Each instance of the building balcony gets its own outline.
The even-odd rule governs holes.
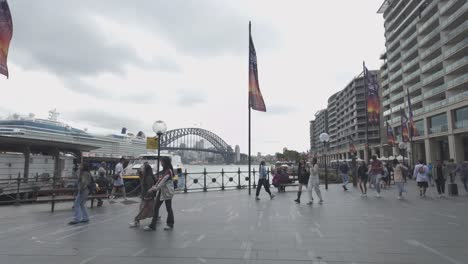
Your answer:
[[[433,74],[426,78],[422,79],[422,81],[421,81],[423,86],[427,86],[426,85],[431,83],[439,79],[444,77],[445,73],[445,71],[446,70],[442,69],[437,72],[433,73]]]
[[[417,70],[411,74],[408,75],[403,78],[403,81],[405,84],[408,83],[420,75],[421,73],[420,69]]]
[[[426,63],[423,63],[423,66],[421,68],[421,72],[424,73],[436,66],[436,65],[441,64],[444,58],[442,54],[438,56],[430,61]]]
[[[414,66],[419,63],[419,60],[417,59],[415,59],[410,62],[406,64],[403,64],[403,68],[402,68],[404,73],[408,72],[406,71],[408,70]]]
[[[406,59],[408,58],[412,56],[410,55],[413,55],[418,49],[419,48],[418,45],[414,45],[412,48],[407,51],[403,52],[402,59],[404,61],[408,60]]]
[[[466,84],[468,81],[468,75],[466,74],[463,75],[447,82],[447,90],[455,88],[462,85],[466,85]]]
[[[446,67],[446,74],[449,74],[454,71],[468,64],[468,56],[466,56],[450,64]]]
[[[383,112],[383,116],[387,116],[391,114],[392,112],[392,110],[390,109],[388,110],[387,110]]]
[[[389,74],[390,74],[396,70],[396,69],[401,68],[401,65],[402,57],[399,58],[394,62],[390,64],[389,65]]]
[[[464,23],[460,25],[455,29],[451,31],[442,38],[442,39],[445,44],[449,42],[456,37],[467,30],[468,26],[468,21],[465,21]]]
[[[458,10],[450,16],[446,20],[441,22],[441,25],[440,25],[442,29],[445,29],[455,21],[460,18],[460,16],[464,15],[467,11],[467,9],[465,8],[461,8]]]
[[[422,85],[422,83],[421,82],[417,82],[419,83],[415,83],[414,85],[408,87],[408,91],[411,93],[416,91],[420,89],[421,89]]]
[[[396,106],[391,108],[391,112],[394,113],[395,113],[399,111],[405,107],[404,103],[402,103]]]
[[[426,36],[422,38],[419,42],[419,46],[422,47],[430,40],[431,40],[436,37],[436,36],[440,34],[440,30],[437,28],[436,28],[432,31]]]
[[[429,48],[428,48],[422,52],[420,54],[419,58],[422,60],[427,59],[425,58],[432,54],[436,51],[440,49],[442,45],[442,43],[443,42],[439,41],[438,42]]]
[[[434,96],[444,92],[447,90],[447,86],[448,85],[444,84],[439,85],[439,86],[432,89],[428,91],[423,93],[424,97],[424,99],[428,99]]]
[[[446,1],[448,2],[439,9],[439,14],[444,15],[445,15],[446,12],[458,2],[454,0],[450,1]]]
[[[461,121],[456,121],[455,124],[455,128],[458,129],[468,128],[468,120],[459,120]]]
[[[429,129],[429,134],[433,134],[447,132],[448,130],[448,125],[442,125],[438,126],[432,127]]]
[[[400,70],[399,70],[396,72],[392,74],[390,74],[390,79],[389,77],[390,82],[392,82],[396,79],[400,77],[401,77],[402,72],[403,72],[401,68]]]
[[[390,87],[390,92],[393,92],[400,89],[401,88],[403,88],[403,80],[400,80],[400,81],[396,83]]]
[[[406,40],[402,41],[401,46],[403,50],[406,50],[407,46],[406,48],[407,45],[415,40],[417,36],[418,35],[416,29]]]
[[[438,17],[440,16],[436,15],[432,17],[428,19],[428,20],[421,24],[421,25],[418,29],[418,33],[422,33],[423,32],[431,25],[433,25],[431,24],[440,18]]]
[[[448,49],[444,52],[445,58],[449,58],[461,51],[468,46],[468,38],[467,38],[462,41],[458,43],[452,47]]]
[[[422,93],[421,95],[411,98],[412,105],[413,104],[417,103],[423,100],[424,96]]]

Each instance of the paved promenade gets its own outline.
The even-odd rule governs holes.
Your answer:
[[[377,198],[370,194],[368,198],[361,198],[358,190],[351,187],[349,192],[343,192],[338,185],[332,185],[327,193],[322,187],[325,204],[305,205],[307,195],[303,193],[303,204],[297,205],[293,202],[296,192],[281,193],[271,202],[262,189],[261,201],[254,201],[254,195],[249,197],[246,190],[187,194],[178,194],[174,201],[176,225],[173,231],[164,231],[161,225],[155,233],[127,227],[136,212],[138,207],[137,203],[124,204],[119,202],[90,210],[91,220],[89,224],[70,226],[66,224],[72,218],[71,203],[60,203],[56,212],[51,215],[47,204],[0,207],[0,264],[47,263],[86,264],[97,263],[101,264],[170,263],[180,264],[189,263],[263,263],[267,264],[294,263],[427,263],[468,263],[468,196],[452,198],[437,199],[434,187],[430,190],[426,199],[420,199],[415,188],[415,183],[411,181],[409,199],[400,201],[396,199],[396,188],[383,192],[383,198]],[[161,210],[165,219],[164,205]]]

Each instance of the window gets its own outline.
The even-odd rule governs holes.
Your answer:
[[[430,127],[429,132],[431,134],[444,132],[448,131],[447,120],[447,116],[444,112],[443,114],[437,115],[429,118],[430,123]]]
[[[455,128],[468,128],[468,107],[463,107],[465,108],[462,108],[455,110]]]
[[[417,130],[419,136],[423,136],[425,133],[424,121],[423,120],[419,120],[414,123]]]

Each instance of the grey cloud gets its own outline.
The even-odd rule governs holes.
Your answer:
[[[203,92],[199,91],[195,92],[188,90],[179,90],[179,95],[178,100],[177,102],[179,106],[186,107],[191,107],[206,102],[206,97],[207,97]]]
[[[143,122],[132,118],[101,111],[86,110],[84,111],[65,113],[63,115],[65,119],[77,122],[82,122],[90,125],[95,127],[115,130],[117,131],[124,127],[128,128],[131,131],[137,131],[141,130],[144,126]]]
[[[292,113],[298,111],[295,107],[286,105],[274,105],[268,106],[267,104],[267,113],[274,115],[284,115]]]

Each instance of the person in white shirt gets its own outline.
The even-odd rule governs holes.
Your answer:
[[[319,181],[320,183],[319,176],[319,168],[317,163],[317,159],[315,156],[312,161],[312,167],[310,172],[310,176],[308,181],[307,190],[309,194],[309,202],[306,204],[310,205],[313,203],[313,199],[312,190],[314,188],[317,195],[320,200],[319,201],[320,205],[323,201],[319,186]]]
[[[113,187],[111,193],[111,199],[115,199],[115,193],[117,190],[121,190],[123,198],[127,201],[125,187],[123,177],[123,172],[124,170],[123,165],[126,159],[122,158],[118,161],[120,162],[115,166],[115,170],[113,178]]]
[[[416,179],[416,181],[420,190],[420,197],[425,197],[428,186],[428,179],[429,181],[428,174],[428,169],[427,167],[421,159],[418,164],[415,167],[413,175]]]

